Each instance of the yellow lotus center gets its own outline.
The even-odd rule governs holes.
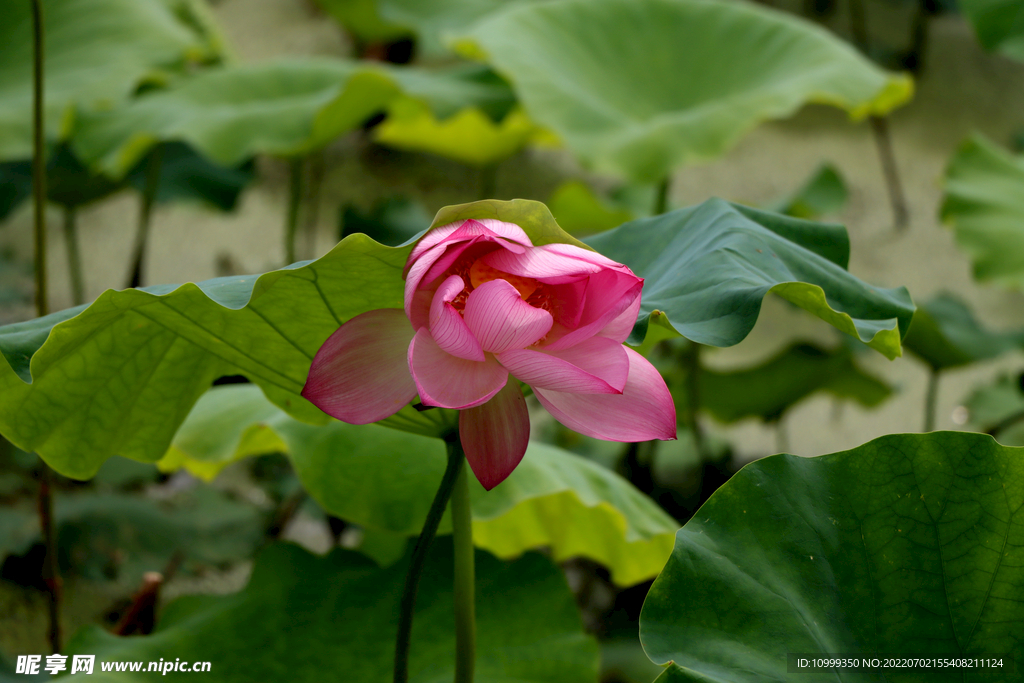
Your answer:
[[[517,290],[524,301],[529,299],[541,285],[535,279],[531,278],[512,275],[498,270],[484,263],[482,259],[478,259],[472,265],[469,272],[469,280],[473,289],[486,282],[501,279],[509,283]]]

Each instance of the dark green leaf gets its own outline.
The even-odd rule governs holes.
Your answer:
[[[1007,56],[1024,62],[1024,2],[1020,0],[958,0],[958,5],[973,26],[980,42],[987,50],[998,51]]]
[[[641,617],[641,640],[654,662],[675,662],[660,681],[742,682],[787,681],[787,653],[821,653],[959,656],[1012,655],[1018,664],[1024,656],[1024,451],[1001,446],[986,435],[951,432],[887,435],[850,451],[813,458],[777,455],[750,464],[718,490],[678,534],[672,558],[649,592]],[[808,676],[808,680],[946,682],[1015,680],[1019,674],[1006,669],[864,670]]]
[[[428,225],[431,219],[421,204],[405,197],[394,197],[376,202],[369,212],[364,212],[352,204],[347,204],[343,207],[341,219],[341,238],[356,233],[364,233],[379,243],[391,246],[397,246],[406,242],[422,231],[424,225]]]
[[[714,198],[698,206],[631,222],[586,240],[602,254],[631,267],[636,274],[646,279],[640,314],[629,343],[642,343],[651,322],[699,343],[723,347],[741,342],[755,325],[763,297],[771,291],[878,350],[891,359],[901,355],[900,340],[909,325],[914,308],[906,288],[884,289],[867,285],[845,270],[849,252],[848,236],[842,226],[816,223],[737,206]]]
[[[818,392],[825,392],[837,397],[853,400],[866,407],[875,407],[891,395],[893,389],[884,381],[875,377],[858,367],[851,352],[841,347],[836,350],[826,350],[811,344],[796,343],[759,365],[751,368],[725,372],[703,369],[700,376],[700,392],[702,406],[718,419],[728,423],[755,416],[766,421],[777,420],[788,410],[802,400]]]
[[[151,636],[118,638],[97,627],[86,627],[68,644],[67,652],[97,654],[97,661],[122,660],[155,661],[179,653],[190,661],[211,661],[211,671],[200,675],[212,683],[251,683],[255,681],[315,680],[330,672],[342,672],[346,683],[379,683],[391,678],[398,604],[409,559],[383,570],[358,553],[339,549],[321,558],[290,544],[270,546],[259,558],[247,588],[230,596],[187,596],[167,607],[156,630]],[[599,653],[593,639],[582,632],[578,611],[560,570],[544,557],[533,553],[507,565],[480,550],[476,554],[477,626],[476,682],[490,683],[595,683]],[[454,666],[454,619],[452,605],[452,546],[446,538],[436,540],[420,581],[410,656],[410,683],[451,680]],[[126,682],[167,680],[158,673],[108,674],[101,680]]]
[[[1024,446],[1024,389],[1021,376],[1009,376],[1003,375],[988,385],[977,387],[965,401],[970,426],[976,430],[992,433],[999,442],[1011,446]]]
[[[548,202],[549,207],[553,215],[562,227],[571,234],[582,236],[610,230],[634,218],[633,213],[621,208],[614,208],[600,198],[583,182],[576,180],[570,180],[557,187]]]
[[[975,318],[965,303],[948,293],[943,293],[922,304],[915,311],[911,326],[904,341],[905,348],[937,370],[960,366],[992,358],[1024,344],[1024,330],[996,332],[986,329]]]

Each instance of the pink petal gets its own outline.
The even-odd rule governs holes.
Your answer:
[[[628,307],[597,333],[599,336],[609,338],[621,344],[629,337],[636,322],[640,308],[642,296],[638,295]]]
[[[414,292],[411,300],[411,304],[407,313],[414,330],[429,326],[430,313],[432,301],[436,290],[426,289],[419,289]]]
[[[518,225],[492,219],[478,219],[474,220],[459,221],[435,228],[427,233],[416,245],[410,255],[408,262],[410,264],[416,261],[426,252],[436,245],[465,238],[466,234],[474,230],[470,237],[482,234],[505,238],[526,246],[532,246],[532,242],[523,230]],[[459,230],[464,231],[456,235]]]
[[[406,266],[407,272],[405,273],[406,281],[404,295],[404,306],[407,316],[412,320],[414,316],[412,312],[413,298],[423,277],[437,259],[443,255],[449,245],[439,244],[418,258],[415,262],[410,259]]]
[[[514,275],[539,279],[546,282],[556,284],[585,275],[599,272],[604,269],[602,265],[566,252],[556,247],[569,247],[570,245],[546,245],[527,250],[522,255],[502,249],[484,257],[484,263],[498,270]],[[576,251],[589,254],[594,253],[573,246]]]
[[[527,349],[513,349],[497,355],[498,359],[514,377],[534,387],[560,392],[594,394],[620,394],[626,385],[629,368],[629,360],[623,345],[605,337],[594,337],[563,351],[552,352]]]
[[[655,368],[638,353],[624,346],[629,359],[628,378],[622,394],[573,394],[535,388],[535,394],[543,406],[562,424],[579,433],[596,438],[613,441],[634,442],[656,439],[673,441],[676,437],[676,417],[674,403],[664,380]]]
[[[633,305],[636,299],[641,295],[643,280],[633,275],[611,270],[605,270],[590,276],[578,328],[553,330],[546,347],[550,350],[559,350],[567,348],[596,335]]]
[[[416,386],[404,360],[413,332],[408,320],[401,309],[377,309],[356,316],[339,327],[318,350],[313,360],[302,395],[327,414],[351,424],[365,424],[379,421],[396,413],[416,395]]]
[[[491,356],[482,362],[462,359],[448,354],[437,345],[427,329],[419,329],[408,348],[408,365],[421,401],[426,405],[457,409],[471,408],[483,404],[500,391],[506,382],[509,373]]]
[[[503,279],[483,283],[469,294],[464,311],[466,323],[485,351],[499,353],[510,349],[527,347],[540,339],[552,328],[553,320],[549,312],[532,306],[523,301],[517,289]]]
[[[452,275],[443,282],[434,295],[430,310],[430,320],[429,327],[432,338],[441,349],[454,356],[468,360],[481,362],[486,359],[480,343],[474,336],[459,313],[450,302],[461,293],[465,286],[463,279],[457,275]]]
[[[506,479],[523,458],[528,445],[530,429],[528,410],[518,383],[510,377],[503,389],[485,404],[460,412],[459,427],[461,441],[468,462],[477,478],[486,490],[490,490]]]

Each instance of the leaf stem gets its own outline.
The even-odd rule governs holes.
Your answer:
[[[408,660],[414,611],[419,579],[424,567],[428,552],[454,487],[465,458],[457,432],[446,438],[448,457],[447,466],[438,490],[430,507],[420,535],[415,544],[401,599],[394,663],[393,683],[408,683]]]
[[[933,432],[936,418],[938,387],[939,379],[941,371],[937,368],[932,367],[929,371],[926,394],[924,424],[924,432]]]
[[[289,160],[289,190],[285,229],[285,251],[286,265],[296,262],[296,242],[303,189],[303,174],[304,158],[296,157]]]
[[[77,235],[77,207],[73,205],[64,206],[64,220],[63,224],[68,263],[73,305],[77,306],[85,303],[85,293],[80,252]]]
[[[45,218],[46,184],[46,165],[44,141],[44,34],[42,0],[32,0],[34,49],[33,90],[33,186],[35,266],[35,292],[37,316],[42,317],[48,313],[47,269],[47,240]]]
[[[462,465],[456,480],[451,500],[454,549],[454,593],[456,649],[455,683],[473,683],[475,667],[476,634],[475,613],[475,585],[474,552],[467,466]],[[454,447],[461,451],[461,445],[457,439]]]
[[[656,191],[654,207],[654,215],[660,215],[666,212],[668,208],[668,200],[671,181],[671,175],[664,178],[658,185]]]
[[[898,171],[887,117],[871,116],[870,122],[881,162],[891,205],[894,216],[894,224],[897,231],[901,232],[906,230],[909,225],[909,210]]]
[[[138,225],[132,258],[132,268],[127,287],[132,288],[142,286],[143,280],[143,267],[154,206],[159,185],[163,159],[163,144],[158,144],[151,150],[147,165],[145,185],[142,194]]]
[[[33,42],[33,187],[36,305],[37,317],[45,316],[48,312],[46,232],[45,215],[46,187],[46,165],[44,143],[44,54],[45,50],[42,0],[32,0]],[[52,474],[48,465],[43,461],[39,476],[38,513],[45,546],[45,553],[41,573],[48,592],[49,631],[48,636],[53,653],[58,653],[61,648],[60,609],[62,584],[57,563],[57,542],[54,521],[51,487]]]

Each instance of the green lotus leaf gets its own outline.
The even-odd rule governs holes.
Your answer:
[[[161,458],[193,404],[219,376],[242,374],[261,387],[272,401],[298,419],[321,424],[328,418],[300,395],[314,354],[341,323],[367,310],[402,307],[402,271],[412,246],[386,247],[358,234],[349,236],[322,258],[259,275],[228,277],[201,282],[105,292],[91,304],[0,328],[0,434],[23,450],[37,452],[60,473],[73,478],[90,478],[112,454],[152,463]],[[518,223],[536,243],[576,242],[559,228],[542,203],[520,200],[508,202],[490,201],[443,208],[434,222],[440,224],[464,218],[500,218]]]
[[[363,44],[394,41],[411,36],[413,31],[403,26],[394,24],[384,20],[379,16],[378,0],[316,0],[317,4],[321,7],[339,23],[359,42]]]
[[[818,392],[825,392],[836,397],[855,401],[864,407],[875,407],[888,398],[893,390],[889,384],[858,367],[853,355],[846,347],[828,351],[812,344],[795,343],[757,366],[731,371],[718,371],[702,368],[699,387],[702,408],[707,409],[718,420],[729,423],[752,417],[768,421],[777,420],[786,411],[804,399]],[[684,388],[679,385],[678,394],[685,396]]]
[[[678,533],[672,557],[648,594],[640,619],[640,636],[649,657],[657,663],[673,662],[659,682],[733,683],[794,680],[787,667],[787,653],[963,657],[1001,655],[1020,661],[1024,653],[1024,451],[1000,445],[986,435],[951,432],[887,435],[849,451],[812,458],[777,455],[750,464],[717,491]],[[1002,669],[907,669],[823,671],[807,680],[943,682],[950,681],[1009,681],[1020,675],[1006,659]]]
[[[613,207],[599,197],[584,183],[578,180],[570,180],[557,187],[548,202],[549,208],[562,227],[568,232],[575,235],[588,235],[612,229],[634,218],[633,214],[626,209]]]
[[[382,18],[392,23],[409,27],[415,31],[418,41],[418,51],[428,57],[437,57],[450,53],[446,40],[451,36],[457,34],[479,20],[520,0],[432,0],[426,3],[419,0],[377,0],[378,10]],[[353,0],[339,0],[343,2]]]
[[[354,683],[377,683],[391,678],[399,603],[409,559],[382,570],[358,553],[338,548],[321,558],[291,544],[278,544],[261,552],[246,589],[227,596],[185,596],[167,606],[155,631],[149,636],[117,637],[94,625],[77,632],[63,653],[97,655],[94,674],[76,674],[84,681],[166,681],[160,672],[102,673],[101,661],[158,661],[175,652],[182,659],[211,662],[210,670],[200,675],[212,683],[245,683],[258,680],[314,680],[331,671],[344,672],[344,680]],[[476,555],[476,681],[483,683],[596,683],[599,653],[593,637],[584,634],[575,603],[559,568],[538,554],[530,554],[508,565],[479,550]],[[448,539],[438,539],[430,552],[419,585],[409,662],[410,683],[451,680],[454,667],[454,634],[452,548]]]
[[[949,293],[942,293],[919,306],[914,314],[913,320],[904,342],[905,348],[936,370],[960,366],[992,358],[1024,345],[1024,330],[997,332],[986,329],[975,319],[971,309],[962,301]]]
[[[971,257],[975,279],[989,281],[1017,288],[1024,286],[1024,157],[1012,155],[996,146],[980,135],[974,135],[962,144],[947,168],[944,181],[945,193],[941,214],[942,220],[953,225],[957,243]]]
[[[696,342],[721,347],[737,344],[747,336],[755,323],[763,297],[771,291],[893,359],[901,354],[900,340],[909,326],[915,308],[905,288],[885,289],[868,285],[846,271],[850,245],[843,226],[811,222],[731,204],[714,198],[692,208],[678,210],[659,216],[635,220],[586,240],[589,245],[606,256],[627,265],[646,281],[640,315],[628,343],[641,344],[652,322]]]
[[[826,30],[796,17],[752,4],[711,0],[603,0],[555,0],[548,2],[514,4],[468,27],[454,44],[464,54],[485,61],[510,80],[531,119],[561,137],[576,156],[591,168],[637,182],[661,182],[681,165],[717,158],[760,122],[789,116],[806,103],[828,104],[847,110],[853,119],[884,114],[908,100],[913,89],[909,77],[884,72]]]
[[[119,106],[142,82],[167,79],[166,71],[219,58],[220,45],[194,21],[194,2],[178,0],[44,0],[43,9],[46,51],[45,72],[45,126],[48,138],[55,142],[65,139],[71,132],[78,111],[94,111]],[[31,2],[7,2],[4,7],[4,18],[0,26],[0,160],[24,159],[32,156],[32,37]]]
[[[233,166],[259,153],[293,157],[317,149],[345,132],[355,129],[371,116],[380,111],[399,93],[398,87],[385,71],[341,60],[312,58],[303,60],[291,59],[207,70],[167,90],[150,92],[113,111],[83,114],[72,141],[77,156],[113,178],[122,177],[155,142],[182,140],[219,165]]]
[[[957,5],[973,26],[979,41],[987,50],[996,51],[1020,61],[1024,61],[1024,2],[1020,0],[960,0]]]
[[[166,471],[182,466],[209,480],[224,466],[241,458],[275,452],[288,454],[305,488],[330,513],[368,529],[417,536],[445,467],[445,449],[442,440],[398,432],[374,425],[354,426],[335,421],[321,427],[302,424],[271,404],[254,384],[214,387],[197,402],[159,466]],[[472,478],[473,531],[475,544],[503,558],[516,557],[531,548],[548,547],[556,561],[582,555],[609,567],[614,582],[628,586],[655,576],[669,554],[677,523],[624,479],[589,460],[548,445],[532,442],[524,459],[507,480],[488,493]],[[440,527],[443,534],[451,530],[447,516]]]
[[[825,215],[836,213],[841,210],[846,203],[848,196],[846,184],[836,168],[830,164],[822,164],[796,192],[770,205],[769,210],[795,217],[813,220]]]

